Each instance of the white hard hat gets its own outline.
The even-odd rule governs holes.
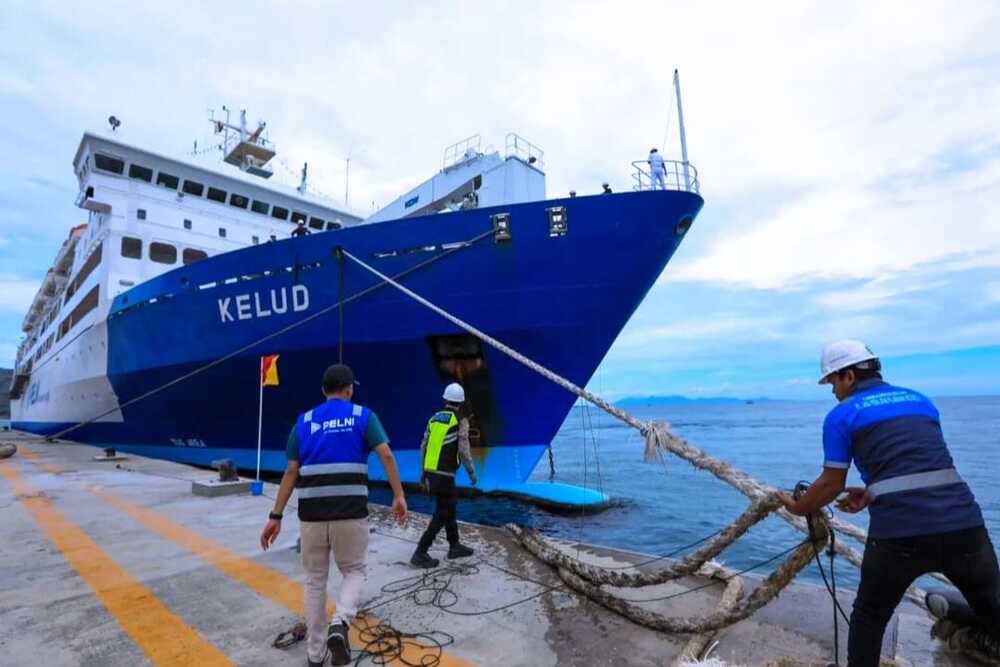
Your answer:
[[[828,376],[833,373],[867,361],[877,360],[877,357],[866,344],[860,341],[851,339],[846,339],[829,343],[824,347],[821,358],[821,377],[818,384],[828,384]]]
[[[465,393],[463,387],[457,383],[450,383],[445,389],[443,397],[446,401],[454,403],[463,403],[465,400]]]

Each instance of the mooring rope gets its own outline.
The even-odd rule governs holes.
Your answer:
[[[343,255],[412,299],[521,364],[639,431],[645,439],[644,459],[648,461],[661,458],[664,451],[673,454],[735,488],[751,500],[751,507],[724,532],[735,539],[767,514],[773,512],[801,532],[811,535],[806,519],[790,514],[777,500],[777,489],[692,445],[671,431],[667,422],[645,422],[579,386],[428,300],[345,250]],[[563,556],[540,535],[534,534],[521,542],[530,550],[534,548],[559,562],[560,575],[568,574],[567,584],[579,583],[587,589],[587,594],[595,593],[595,599],[612,606],[611,598],[579,574],[589,566]],[[769,585],[763,590],[770,591],[773,584],[786,585],[809,561],[815,553],[815,548],[808,540],[764,582]],[[863,542],[867,537],[861,529],[835,519],[831,521],[817,514],[825,529],[835,528]],[[743,604],[725,617],[737,620],[740,613],[746,610],[748,615],[771,599],[780,587],[770,597],[756,592],[751,596],[753,604]],[[842,542],[836,542],[833,548],[856,567],[861,568],[863,556]],[[924,605],[924,592],[914,585],[906,592],[909,598],[920,605]],[[698,552],[708,553],[730,542],[718,538]],[[676,567],[681,569],[693,567],[694,560],[682,559]],[[703,620],[687,627],[714,627],[714,621]],[[619,600],[611,607],[623,613],[629,603]],[[646,575],[625,575],[626,580],[641,581]],[[666,622],[649,619],[663,628],[678,627]],[[754,520],[757,512],[764,512]]]

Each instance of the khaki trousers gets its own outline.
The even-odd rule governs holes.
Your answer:
[[[320,662],[326,654],[327,619],[326,614],[327,587],[331,552],[343,579],[336,600],[336,609],[331,622],[343,621],[348,624],[353,620],[365,579],[369,531],[367,518],[319,522],[300,522],[302,563],[306,574],[305,593],[305,609],[307,629],[307,654],[310,660]]]

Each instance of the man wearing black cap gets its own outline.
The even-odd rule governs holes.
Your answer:
[[[376,414],[369,409],[351,402],[356,382],[349,366],[338,364],[325,369],[322,390],[327,400],[299,417],[291,430],[286,451],[287,465],[272,512],[261,536],[261,545],[266,551],[279,535],[283,511],[294,488],[299,488],[298,517],[300,521],[302,562],[306,571],[305,600],[308,664],[312,667],[323,665],[328,648],[333,665],[346,665],[352,661],[347,628],[356,611],[365,576],[368,537],[367,506],[368,456],[373,450],[379,457],[394,495],[392,510],[398,523],[406,524],[407,508],[396,463],[388,444],[388,438]],[[331,552],[343,579],[331,625],[326,629],[326,592]]]

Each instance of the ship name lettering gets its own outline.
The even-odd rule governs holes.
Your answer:
[[[224,297],[217,300],[221,323],[249,320],[284,314],[288,312],[290,304],[292,312],[299,312],[307,310],[310,304],[308,288],[304,285],[293,285],[291,289],[291,297],[289,301],[288,288],[284,287],[238,295],[234,297]]]

